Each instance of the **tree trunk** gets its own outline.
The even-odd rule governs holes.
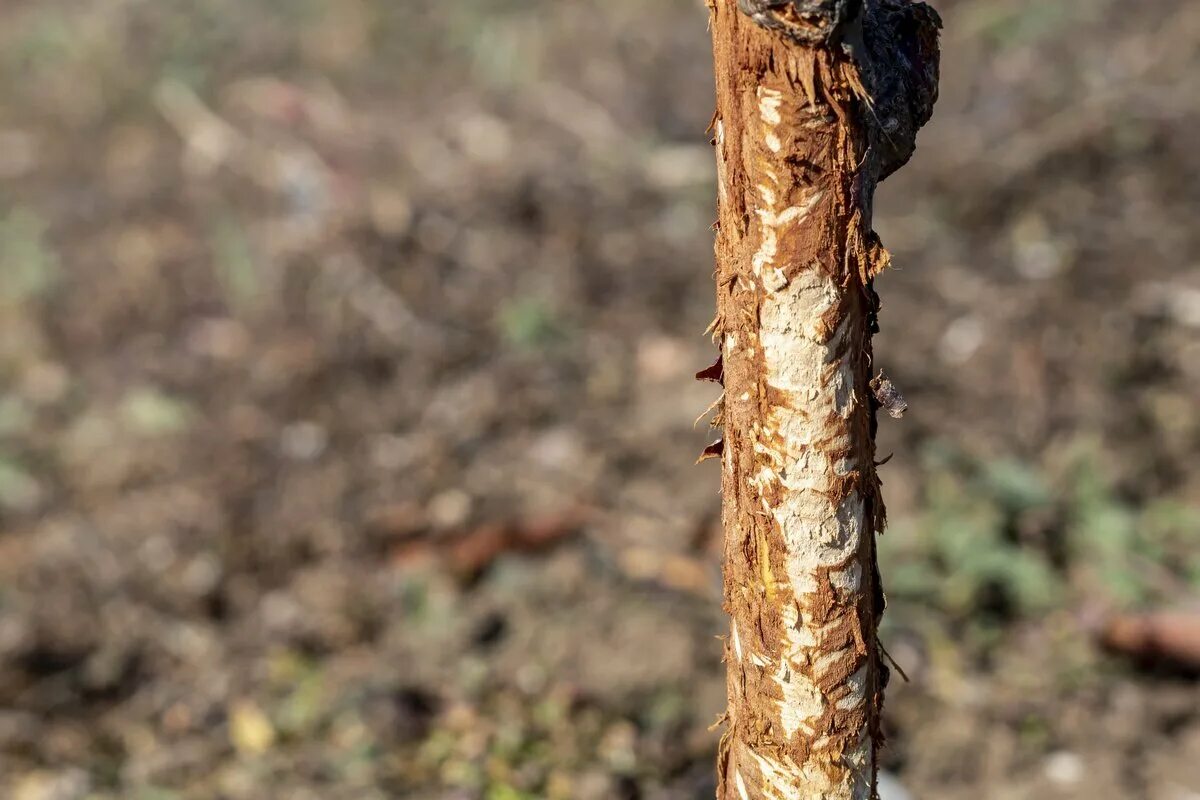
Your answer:
[[[936,97],[938,16],[925,5],[896,0],[740,0],[710,0],[717,94],[714,128],[719,171],[719,216],[716,246],[718,313],[714,328],[722,359],[700,376],[724,381],[725,395],[716,423],[725,427],[721,453],[725,538],[725,607],[732,619],[725,655],[728,667],[728,725],[719,754],[719,799],[868,800],[874,796],[880,705],[888,673],[879,656],[875,633],[884,603],[876,564],[875,535],[885,525],[873,445],[878,401],[873,393],[871,340],[879,304],[871,283],[890,258],[870,229],[874,185],[907,160]]]

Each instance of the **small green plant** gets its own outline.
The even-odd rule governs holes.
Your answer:
[[[162,436],[180,432],[188,427],[193,415],[191,407],[184,401],[170,396],[152,388],[145,387],[132,390],[123,399],[120,409],[121,419],[130,431],[144,436]]]
[[[0,304],[15,304],[28,301],[45,295],[57,282],[59,275],[59,262],[57,256],[50,248],[46,240],[47,225],[40,215],[29,209],[18,207],[0,219]]]
[[[1029,616],[1090,599],[1115,608],[1130,608],[1162,600],[1172,585],[1200,586],[1200,557],[1187,542],[1200,525],[1200,509],[1162,497],[1138,506],[1123,497],[1095,466],[1103,461],[1097,447],[1084,443],[1068,448],[1060,466],[1037,466],[1014,460],[984,461],[935,445],[924,454],[924,509],[914,521],[900,522],[880,542],[889,577],[889,594],[901,602],[926,606],[965,624],[999,614],[1007,618]]]
[[[42,496],[42,488],[34,476],[19,462],[0,453],[0,510],[29,511],[37,505]]]
[[[236,311],[243,311],[252,306],[259,297],[261,290],[259,273],[251,242],[240,224],[231,217],[221,217],[214,226],[211,235],[215,274],[229,307]]]
[[[987,606],[1009,613],[1028,614],[1051,607],[1060,599],[1059,580],[1045,554],[1022,545],[1012,534],[1020,527],[1020,516],[1047,508],[1051,495],[1039,475],[1014,462],[1001,462],[989,468],[965,462],[963,458],[938,447],[926,452],[927,482],[924,511],[914,530],[898,530],[882,538],[883,556],[888,562],[890,594],[935,606],[955,618],[968,619]]]
[[[501,333],[506,342],[520,349],[533,350],[540,349],[552,343],[563,334],[562,326],[549,305],[536,297],[522,297],[506,303],[500,310],[498,320]]]

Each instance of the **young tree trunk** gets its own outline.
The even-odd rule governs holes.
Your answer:
[[[875,415],[881,403],[893,410],[902,402],[872,381],[872,340],[879,303],[871,284],[890,258],[870,228],[875,184],[906,161],[936,98],[938,17],[928,6],[903,0],[710,0],[718,104],[714,126],[719,172],[719,216],[716,246],[718,313],[714,328],[722,360],[699,376],[723,381],[726,394],[716,423],[724,426],[723,445],[709,449],[721,455],[725,537],[725,607],[732,619],[725,655],[728,667],[728,727],[719,752],[719,800],[870,800],[875,794],[875,753],[880,743],[879,712],[888,673],[880,658],[875,634],[884,603],[876,562],[875,535],[885,525],[874,449]]]

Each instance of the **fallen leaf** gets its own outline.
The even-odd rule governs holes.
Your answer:
[[[274,746],[276,739],[275,729],[263,711],[251,701],[239,701],[229,710],[229,734],[231,742],[240,754],[251,756],[258,756],[268,751]]]

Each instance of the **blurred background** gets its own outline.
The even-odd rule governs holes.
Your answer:
[[[387,0],[7,0],[0,5],[0,795],[17,800],[672,799],[710,798],[722,695],[718,467],[692,463],[712,434],[692,426],[718,390],[691,377],[711,362],[713,161],[705,132],[713,107],[706,11],[698,0],[472,0],[425,4]],[[911,164],[881,188],[877,226],[897,263],[877,284],[885,303],[876,356],[912,403],[906,419],[882,421],[883,476],[892,524],[881,545],[890,604],[882,639],[908,676],[888,692],[886,766],[916,798],[1200,798],[1200,662],[1195,599],[1200,595],[1200,5],[1182,0],[938,0],[946,23],[943,98]]]

